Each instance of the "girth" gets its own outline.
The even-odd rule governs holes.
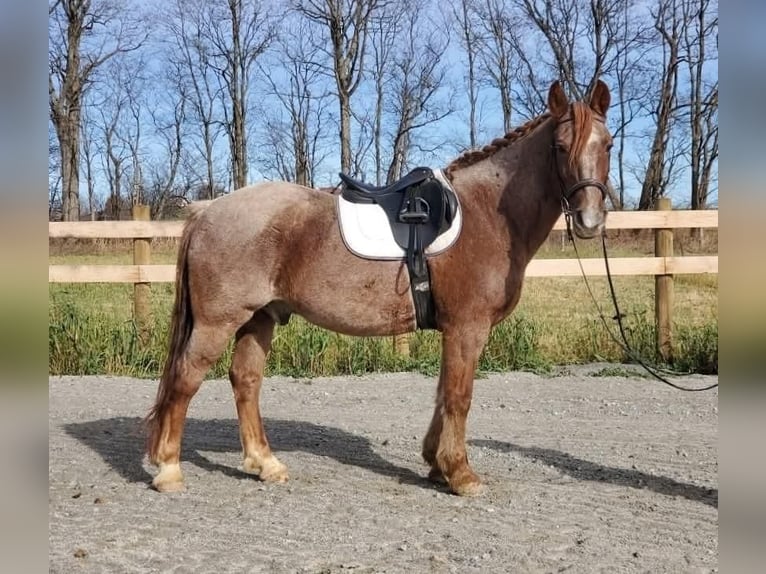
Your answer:
[[[353,179],[341,172],[340,177],[343,183],[341,194],[344,199],[353,203],[370,203],[379,205],[387,215],[395,241],[405,252],[418,328],[427,329],[436,327],[435,313],[425,249],[450,226],[457,212],[457,200],[452,190],[435,177],[431,169],[421,167],[413,170],[400,179],[388,186],[375,187]]]

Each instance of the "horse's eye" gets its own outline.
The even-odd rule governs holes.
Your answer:
[[[613,147],[613,143],[608,143],[606,147],[607,152],[609,152],[611,151]]]

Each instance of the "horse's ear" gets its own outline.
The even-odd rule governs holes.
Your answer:
[[[550,87],[548,97],[548,108],[553,116],[559,119],[567,113],[569,106],[569,101],[559,81],[555,81]]]
[[[593,90],[590,103],[590,108],[602,116],[606,116],[610,103],[610,93],[608,87],[602,80],[598,80]]]

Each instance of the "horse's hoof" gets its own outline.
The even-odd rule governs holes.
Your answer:
[[[482,495],[484,488],[478,476],[470,470],[466,472],[462,472],[448,479],[450,489],[455,495],[470,497]]]
[[[179,464],[171,464],[165,465],[161,464],[159,474],[152,480],[152,486],[159,492],[167,493],[168,492],[179,492],[185,489],[182,475]]]
[[[268,460],[268,464],[264,464],[259,476],[260,480],[267,482],[284,483],[289,480],[288,468],[274,457]]]
[[[450,484],[450,490],[455,494],[459,496],[470,497],[474,497],[482,495],[484,491],[484,486],[479,480],[474,482],[468,482],[456,485]]]
[[[436,484],[443,485],[447,485],[447,480],[443,473],[440,469],[436,467],[432,467],[428,475],[428,480]]]
[[[245,472],[257,475],[262,481],[269,482],[283,483],[289,480],[288,468],[273,455],[265,459],[259,461],[250,457],[245,458],[243,465]]]

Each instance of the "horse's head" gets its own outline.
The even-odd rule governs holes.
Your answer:
[[[593,92],[589,103],[579,102],[570,103],[559,82],[555,82],[549,90],[548,107],[557,124],[555,130],[553,148],[554,164],[561,189],[563,210],[571,217],[575,233],[582,238],[591,238],[603,232],[607,213],[605,203],[612,138],[606,126],[606,114],[611,100],[607,86],[599,79]]]

